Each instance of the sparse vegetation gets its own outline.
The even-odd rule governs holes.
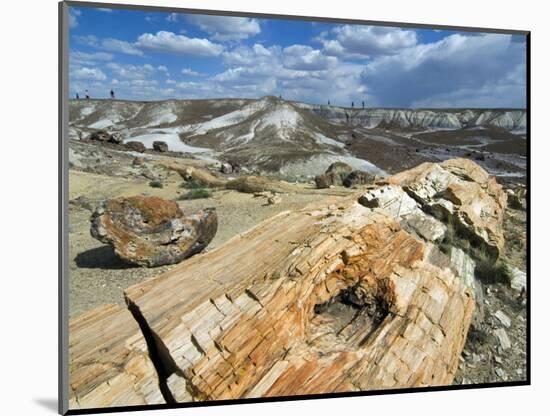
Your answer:
[[[208,189],[202,188],[194,188],[183,194],[178,197],[178,200],[190,200],[197,199],[208,198],[212,196],[212,194]]]
[[[161,181],[157,180],[153,180],[149,182],[149,186],[155,188],[163,188],[163,183]]]
[[[511,271],[508,265],[504,261],[498,260],[495,262],[488,258],[482,259],[476,262],[475,274],[477,279],[486,284],[493,284],[498,283],[509,284],[511,280]]]
[[[201,189],[206,187],[206,184],[198,179],[194,178],[192,178],[188,180],[181,183],[180,186],[181,188],[190,189]]]
[[[447,224],[447,230],[443,239],[440,245],[440,250],[447,254],[450,254],[452,247],[460,248],[473,257],[477,257],[477,253],[475,251],[471,242],[466,235],[454,226],[452,222]]]
[[[485,284],[504,283],[509,284],[511,277],[511,272],[509,267],[503,260],[497,260],[486,252],[483,248],[478,246],[474,243],[462,232],[450,223],[447,227],[447,231],[441,244],[440,248],[445,254],[450,255],[452,247],[460,248],[466,252],[471,257],[476,261],[475,275],[478,280]]]

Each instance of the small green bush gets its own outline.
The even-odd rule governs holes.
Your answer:
[[[511,270],[507,264],[500,260],[496,260],[495,256],[487,253],[483,246],[480,247],[476,242],[471,240],[464,232],[458,229],[452,223],[447,225],[447,231],[440,245],[441,251],[450,256],[453,247],[460,248],[474,260],[476,264],[475,271],[475,275],[478,280],[485,284],[504,283],[509,284],[511,277]]]
[[[502,261],[499,260],[495,262],[490,259],[486,258],[477,261],[476,263],[475,274],[476,278],[485,284],[491,284],[500,283],[509,284],[511,280],[512,276],[511,271],[508,265]]]
[[[194,178],[190,179],[190,180],[182,182],[180,185],[181,188],[192,189],[201,189],[205,187],[206,185],[201,181]]]
[[[157,180],[152,180],[154,181],[149,182],[149,186],[153,187],[154,188],[163,188],[163,183]]]
[[[202,188],[198,188],[194,189],[191,189],[187,192],[178,197],[178,200],[190,200],[197,199],[208,198],[212,195],[210,191],[206,189]]]

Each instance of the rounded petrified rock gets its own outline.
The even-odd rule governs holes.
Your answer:
[[[125,143],[125,147],[129,150],[138,152],[142,153],[146,151],[146,148],[144,144],[140,142],[136,141],[129,141]]]
[[[353,171],[353,168],[349,165],[343,162],[336,162],[331,164],[324,174],[319,175],[315,177],[316,188],[321,189],[328,188],[331,186],[341,186],[346,177]]]
[[[168,152],[169,149],[167,143],[163,141],[154,141],[153,144],[153,148],[155,151],[162,152]]]
[[[213,239],[217,231],[217,215],[214,209],[206,209],[191,214],[185,215],[175,201],[164,200],[157,197],[134,196],[117,198],[105,201],[93,212],[91,219],[91,235],[98,240],[111,245],[118,256],[130,263],[150,267],[177,263],[203,250]]]
[[[339,175],[343,179],[353,171],[353,168],[349,165],[343,162],[335,162],[330,165],[325,173],[334,173]]]
[[[352,187],[358,185],[362,185],[372,183],[374,178],[370,173],[363,171],[358,170],[354,170],[344,179],[343,184],[346,187]]]
[[[88,136],[88,140],[97,141],[107,143],[120,144],[123,140],[121,134],[118,132],[110,133],[104,130],[99,130],[92,133]]]

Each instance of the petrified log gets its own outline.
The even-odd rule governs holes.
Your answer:
[[[269,191],[273,193],[295,193],[300,192],[301,189],[287,182],[278,180],[271,179],[259,176],[244,176],[228,181],[225,185],[227,189],[235,190],[240,192],[249,193],[265,192]]]
[[[161,166],[179,173],[182,178],[186,181],[194,181],[206,187],[214,188],[225,186],[227,180],[218,177],[208,170],[197,166],[184,165],[176,161],[168,161],[162,160],[157,162],[157,165]]]
[[[283,212],[207,254],[194,257],[171,271],[125,290],[125,295],[130,308],[145,326],[156,344],[172,395],[176,401],[205,400],[275,396],[449,384],[453,379],[469,326],[474,306],[471,292],[450,269],[440,269],[424,260],[425,244],[406,233],[391,216],[361,205],[353,198],[334,202],[321,208],[313,207],[294,212]],[[362,292],[365,299],[350,306],[350,300]]]
[[[431,213],[447,222],[451,222],[462,234],[466,235],[476,245],[483,248],[488,256],[497,259],[504,247],[504,239],[502,229],[503,219],[507,201],[507,196],[500,184],[483,169],[473,161],[466,159],[451,159],[439,164],[433,163],[424,163],[410,170],[405,171],[386,179],[386,183],[401,186],[408,194],[422,205],[423,210]]]
[[[149,357],[146,342],[137,323],[128,310],[116,305],[108,304],[89,311],[71,320],[69,327],[69,365],[70,377],[69,408],[74,409],[116,406],[155,404],[165,403],[159,384],[157,373]]]
[[[149,267],[177,263],[188,257],[201,251],[211,242],[217,232],[217,216],[214,209],[207,209],[191,214],[184,215],[176,202],[154,197],[135,196],[117,198],[105,201],[93,212],[91,219],[91,235],[100,241],[112,245],[116,254],[123,259],[131,263]]]

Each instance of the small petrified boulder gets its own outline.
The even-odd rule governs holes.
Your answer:
[[[339,175],[343,178],[342,179],[348,176],[353,170],[353,168],[349,165],[343,162],[333,162],[326,171],[325,173],[334,173]]]
[[[228,161],[229,165],[231,166],[233,174],[234,173],[238,173],[242,171],[240,170],[245,170],[238,162],[234,161]]]
[[[217,230],[217,215],[214,209],[207,209],[191,214],[185,215],[181,210],[176,202],[155,197],[134,196],[117,198],[105,201],[93,212],[91,219],[91,235],[98,240],[111,245],[118,256],[131,263],[143,266],[150,267],[177,263],[203,250],[213,239]]]
[[[368,184],[372,182],[374,178],[371,174],[365,171],[355,170],[348,175],[343,181],[344,186],[349,188],[358,185]]]
[[[526,195],[526,189],[523,187],[518,187],[513,190],[511,189],[507,190],[508,200],[508,206],[514,209],[521,210],[526,210],[527,206]]]
[[[318,189],[324,189],[329,188],[338,184],[341,185],[342,181],[340,177],[336,174],[332,173],[328,174],[324,174],[318,175],[314,178],[316,187]]]
[[[146,148],[144,144],[140,142],[136,141],[130,141],[125,143],[125,147],[129,150],[138,152],[142,153],[145,152]]]
[[[353,168],[347,164],[343,162],[336,162],[331,164],[324,174],[319,175],[315,177],[315,182],[318,189],[330,188],[332,186],[341,186],[344,180],[353,170]]]
[[[168,152],[169,149],[167,143],[163,141],[154,141],[153,144],[153,148],[155,151],[162,152]]]
[[[111,143],[118,144],[122,143],[122,136],[117,132],[111,134],[108,132],[104,130],[99,130],[94,132],[89,135],[88,140],[97,141],[105,143]]]
[[[233,169],[231,165],[232,164],[226,163],[222,163],[220,168],[220,172],[224,174],[229,174],[233,173]]]
[[[282,200],[281,196],[277,195],[272,195],[267,198],[267,205],[273,205],[278,204],[282,202]]]

